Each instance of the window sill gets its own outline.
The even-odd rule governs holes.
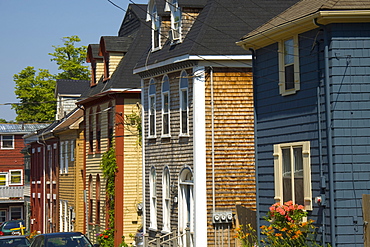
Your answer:
[[[188,134],[180,134],[179,137],[182,138],[187,138],[191,136]]]
[[[147,136],[147,139],[156,139],[158,137],[154,136]]]
[[[170,134],[163,134],[165,135],[161,135],[162,140],[163,139],[172,137],[171,136]]]
[[[147,230],[157,232],[157,229],[152,227],[148,227],[150,228]]]
[[[155,47],[157,48],[152,48],[151,51],[152,53],[157,51],[161,50],[161,47]]]
[[[161,232],[163,234],[167,234],[171,233],[171,231],[167,229],[166,231],[166,229],[162,229]]]

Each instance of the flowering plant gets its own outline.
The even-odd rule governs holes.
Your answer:
[[[109,247],[114,246],[114,229],[108,228],[101,233],[100,234],[96,234],[98,243],[102,247]]]
[[[267,215],[264,219],[270,223],[269,225],[261,225],[261,234],[265,236],[262,240],[258,241],[256,231],[249,224],[245,227],[237,228],[235,237],[239,239],[243,247],[263,246],[286,247],[294,247],[301,246],[299,247],[312,246],[321,246],[312,241],[311,242],[314,232],[313,220],[306,220],[307,214],[302,205],[294,204],[291,200],[283,204],[276,203],[271,206]]]

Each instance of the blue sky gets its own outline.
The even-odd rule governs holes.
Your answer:
[[[57,67],[55,63],[50,61],[51,57],[48,53],[54,52],[53,45],[62,46],[63,42],[62,38],[74,35],[78,35],[82,41],[76,46],[86,45],[99,42],[101,36],[116,36],[124,16],[125,12],[111,4],[108,0],[0,0],[0,118],[8,120],[14,120],[16,116],[15,112],[10,107],[2,104],[18,102],[14,93],[15,84],[13,80],[13,75],[18,73],[28,66],[32,66],[36,69],[48,69],[53,74],[57,73]],[[117,5],[126,10],[130,2],[127,0],[111,0]],[[135,3],[147,4],[147,0],[136,0]]]

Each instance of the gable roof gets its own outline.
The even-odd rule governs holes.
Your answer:
[[[249,0],[208,0],[206,5],[201,11],[187,35],[181,43],[174,45],[167,41],[161,49],[154,52],[148,47],[145,54],[140,60],[136,67],[139,71],[147,65],[154,64],[174,58],[186,55],[202,56],[205,55],[244,55],[248,53],[242,51],[235,45],[235,41],[239,40],[242,35],[256,28],[277,14],[284,10],[299,0],[280,0],[282,1],[270,0],[257,1]]]
[[[90,84],[90,81],[86,80],[75,80],[61,79],[57,79],[56,81],[55,96],[62,95],[75,95],[79,96],[80,95],[88,89]]]
[[[370,15],[370,0],[302,0],[259,27],[242,37],[242,41],[237,43],[240,45],[245,44],[250,39],[254,37],[263,38],[263,37],[272,39],[270,35],[271,32],[283,32],[283,30],[288,29],[292,33],[295,29],[301,32],[317,27],[312,21],[312,19],[317,19],[318,23],[325,24],[331,21],[337,21],[339,16],[342,15],[342,17],[347,16],[347,22],[352,15],[358,15],[356,19],[364,21],[369,21]],[[303,23],[308,22],[310,23]]]
[[[103,56],[100,56],[99,53],[99,44],[89,44],[87,49],[87,53],[86,62],[90,63],[97,59],[103,59]]]
[[[125,33],[124,29],[129,29],[130,31],[124,38],[130,37],[131,41],[125,44],[127,52],[118,65],[116,69],[112,74],[109,80],[103,81],[102,79],[95,85],[90,88],[84,93],[82,94],[80,104],[91,99],[87,99],[92,96],[115,91],[119,91],[133,89],[140,89],[141,79],[138,75],[133,75],[133,69],[135,65],[150,41],[150,28],[145,21],[145,14],[147,10],[147,5],[132,5],[130,4],[126,13],[126,16],[120,29],[120,33]],[[136,26],[136,22],[127,21],[127,15],[132,15],[132,17],[139,21],[140,26],[137,26],[136,30],[132,30],[132,25]]]

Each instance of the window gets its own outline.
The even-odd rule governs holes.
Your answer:
[[[189,134],[188,131],[188,117],[189,113],[188,100],[188,78],[187,74],[184,70],[181,74],[180,79],[180,93],[179,91],[180,97],[180,136],[186,136]]]
[[[65,167],[64,168],[65,164],[65,154],[64,149],[65,145],[64,142],[60,142],[60,174],[64,173]]]
[[[12,135],[2,135],[1,138],[1,149],[14,149],[14,136]]]
[[[160,23],[160,18],[157,11],[157,7],[154,3],[151,13],[152,27],[152,51],[157,50],[160,48],[161,42],[160,36],[161,36],[160,28],[161,22]]]
[[[155,121],[156,109],[156,105],[155,100],[156,102],[156,97],[155,93],[156,93],[155,83],[154,79],[152,79],[150,80],[149,91],[149,131],[149,137],[155,137],[156,132],[155,125],[156,125]]]
[[[99,174],[97,174],[96,179],[96,220],[96,224],[100,224],[100,209],[101,211],[100,206],[100,178]]]
[[[23,215],[22,206],[11,206],[10,208],[9,206],[10,212],[10,218],[11,220],[15,220],[22,219],[23,217]]]
[[[65,148],[64,152],[65,154],[64,161],[65,159],[65,164],[63,172],[66,173],[68,173],[69,161],[69,156],[68,158],[69,150],[68,152],[69,143],[67,140],[65,143]]]
[[[89,153],[93,153],[93,112],[91,108],[89,112],[89,118],[88,116],[89,122]]]
[[[150,185],[149,183],[150,189],[150,228],[154,230],[158,229],[157,228],[157,195],[156,186],[157,188],[156,181],[157,177],[156,176],[156,171],[154,167],[151,167],[150,176]]]
[[[24,184],[22,182],[22,170],[11,170],[9,171],[10,175],[10,183],[8,184],[13,185],[20,185]]]
[[[108,148],[112,147],[113,143],[114,125],[114,120],[113,107],[111,103],[109,103],[108,112],[107,111],[108,125]]]
[[[180,172],[179,181],[179,201],[178,206],[179,210],[178,214],[179,220],[178,218],[179,235],[184,233],[184,236],[178,240],[182,241],[181,242],[180,246],[194,246],[192,242],[188,243],[185,234],[185,230],[189,225],[190,229],[190,233],[194,231],[194,211],[193,182],[193,173],[189,168],[185,168]],[[189,239],[192,241],[192,238]]]
[[[172,39],[173,43],[175,41],[180,41],[181,39],[181,13],[180,8],[178,2],[178,0],[172,0],[172,3],[170,7],[171,13],[171,25]]]
[[[275,184],[275,201],[282,203],[292,200],[293,202],[304,206],[306,210],[312,210],[312,201],[311,178],[310,149],[310,142],[297,142],[293,143],[279,144],[274,145],[274,162]]]
[[[5,186],[9,185],[6,183],[8,182],[7,180],[8,174],[6,173],[0,173],[0,186]]]
[[[7,220],[6,217],[6,210],[0,210],[0,222],[3,222]]]
[[[298,36],[294,36],[296,37],[290,39],[279,42],[279,82],[280,94],[284,96],[284,95],[288,95],[296,93],[296,91],[300,90],[299,66],[299,58],[298,49],[299,51],[298,42]]]
[[[168,167],[166,167],[163,172],[162,189],[162,193],[163,193],[162,197],[163,211],[163,231],[168,232],[172,231],[170,230],[170,224],[170,190],[171,186],[170,181],[170,175]]]
[[[95,121],[96,129],[96,151],[98,154],[101,150],[101,111],[99,106],[97,107],[96,118],[96,123]]]
[[[89,182],[88,186],[89,186],[88,196],[89,202],[88,200],[89,205],[89,209],[88,216],[89,223],[93,223],[93,179],[91,173],[89,176]]]
[[[170,104],[170,93],[169,95],[170,86],[169,79],[167,75],[163,77],[162,86],[162,136],[167,137],[170,135],[170,118],[169,114]]]
[[[75,141],[73,140],[72,139],[70,149],[71,161],[74,161],[75,159],[75,152],[74,154],[75,150]]]

